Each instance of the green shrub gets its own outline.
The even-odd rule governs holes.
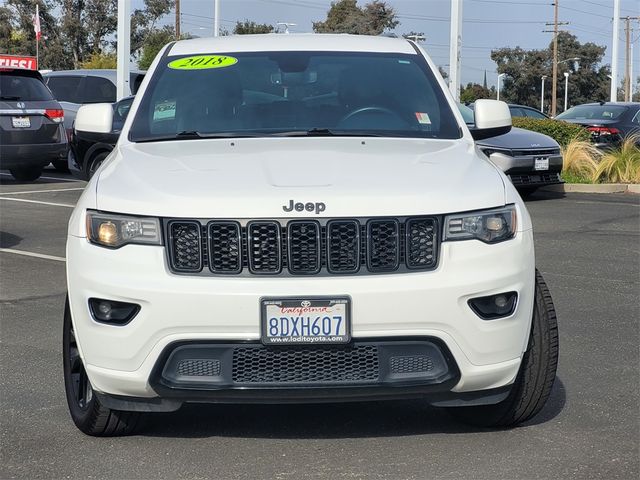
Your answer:
[[[590,141],[590,132],[585,128],[581,126],[562,121],[549,119],[537,119],[518,117],[513,117],[513,126],[541,133],[550,136],[559,143],[562,147],[566,147],[572,140],[579,140]]]
[[[605,182],[616,183],[640,183],[640,148],[637,147],[639,135],[633,135],[627,137],[621,145],[616,149],[606,152],[602,157],[593,175],[593,179]]]

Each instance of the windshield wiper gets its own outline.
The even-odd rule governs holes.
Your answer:
[[[298,130],[272,133],[271,136],[293,137],[296,136],[344,136],[367,137],[378,137],[380,135],[366,131],[346,130],[334,130],[327,128],[313,128],[309,130]]]
[[[21,97],[20,96],[2,95],[1,97],[0,95],[0,100],[7,100],[16,101],[21,99]]]
[[[264,134],[260,134],[236,132],[218,132],[206,133],[193,130],[187,131],[186,130],[175,134],[142,137],[136,138],[132,141],[139,142],[148,142],[165,141],[178,140],[201,139],[206,139],[217,138],[221,139],[234,138],[243,138],[264,137]]]

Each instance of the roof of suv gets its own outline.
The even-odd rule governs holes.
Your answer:
[[[352,35],[344,34],[261,34],[259,35],[236,35],[206,38],[201,38],[178,41],[168,53],[172,56],[207,53],[212,52],[300,51],[333,51],[372,52],[414,54],[416,53],[410,42],[405,39],[380,36]]]

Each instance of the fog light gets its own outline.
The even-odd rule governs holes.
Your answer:
[[[468,303],[471,309],[481,318],[487,320],[495,319],[511,315],[515,309],[517,301],[517,292],[507,292],[494,295],[474,298],[469,300]]]
[[[89,298],[89,308],[93,319],[98,322],[116,325],[124,325],[131,321],[136,316],[140,309],[140,305],[129,303],[103,299]]]

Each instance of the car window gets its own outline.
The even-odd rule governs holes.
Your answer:
[[[526,117],[537,119],[548,119],[545,115],[538,111],[533,109],[522,109]]]
[[[458,107],[466,124],[471,125],[475,124],[474,113],[474,111],[470,108],[469,107],[462,104],[458,104]]]
[[[130,134],[131,141],[149,140],[183,132],[248,134],[262,135],[297,132],[305,133],[313,129],[329,129],[334,132],[388,136],[409,136],[425,138],[459,138],[461,133],[449,106],[424,58],[415,54],[344,52],[279,52],[271,52],[214,54],[185,57],[168,57],[156,70],[137,111]],[[211,63],[215,66],[222,62],[218,68],[205,68]]]
[[[121,130],[128,115],[131,106],[134,99],[134,97],[130,97],[121,100],[114,104],[114,108],[113,125],[112,130],[117,131]]]
[[[53,98],[50,92],[36,73],[28,71],[13,70],[13,71],[0,72],[0,100],[31,101],[43,101],[52,100]]]
[[[525,117],[526,115],[524,112],[524,110],[518,107],[511,107],[510,105],[509,109],[512,117]]]
[[[136,94],[143,80],[145,75],[143,74],[137,74],[134,73],[130,74],[130,86],[131,92],[134,96]]]
[[[89,76],[85,77],[84,88],[83,103],[112,103],[116,101],[116,87],[110,80],[100,77]]]
[[[80,104],[82,101],[80,96],[79,87],[82,80],[82,76],[50,76],[47,81],[47,85],[57,100]]]
[[[590,120],[613,120],[618,118],[624,114],[628,108],[627,106],[613,105],[581,105],[579,106],[573,107],[559,115],[555,118],[562,119],[573,119],[577,120],[581,119]]]

